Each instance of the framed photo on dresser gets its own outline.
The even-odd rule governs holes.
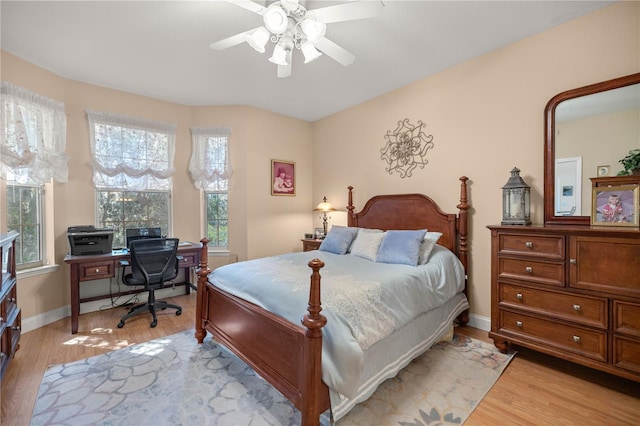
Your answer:
[[[616,226],[637,227],[640,225],[639,216],[639,199],[640,187],[633,185],[623,185],[621,186],[594,187],[592,190],[592,202],[591,225],[596,226]]]

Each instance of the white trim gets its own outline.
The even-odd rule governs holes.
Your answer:
[[[490,318],[484,316],[480,316],[475,314],[469,314],[469,321],[467,324],[467,326],[479,329],[488,332],[491,328],[491,322]]]
[[[24,278],[36,276],[50,273],[54,272],[58,270],[59,266],[58,264],[54,264],[50,265],[47,265],[31,268],[16,271],[17,278]]]

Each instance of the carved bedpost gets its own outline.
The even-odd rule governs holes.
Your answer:
[[[322,309],[320,297],[321,292],[320,283],[320,275],[319,270],[324,266],[324,262],[316,258],[307,263],[312,269],[311,281],[308,306],[308,313],[304,315],[301,321],[302,325],[307,328],[305,342],[305,352],[308,356],[304,365],[304,382],[302,396],[302,426],[319,425],[319,417],[322,412],[321,403],[322,399],[318,392],[322,387],[322,372],[321,367],[322,345],[322,328],[326,325],[327,319],[320,313]]]
[[[459,257],[465,269],[465,286],[464,293],[468,296],[467,290],[468,286],[469,267],[468,262],[468,245],[467,241],[468,227],[468,211],[471,205],[468,203],[467,186],[468,177],[463,176],[458,179],[461,181],[460,196],[460,203],[456,206],[459,210],[458,224],[459,244]],[[465,326],[469,319],[468,310],[465,310],[459,317],[459,321]]]
[[[348,186],[348,196],[347,217],[348,220],[347,225],[350,226],[356,226],[356,224],[352,222],[354,221],[353,212],[355,208],[353,205],[353,199],[352,192],[353,188],[352,186]]]
[[[211,271],[208,267],[208,248],[207,246],[209,241],[206,237],[201,240],[202,246],[199,268],[197,272],[198,277],[197,284],[196,314],[195,333],[195,337],[199,343],[203,343],[203,341],[206,336],[206,332],[202,323],[204,305],[206,294],[207,277]]]

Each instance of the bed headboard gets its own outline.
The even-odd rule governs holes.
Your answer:
[[[403,194],[381,195],[375,196],[368,200],[360,212],[356,212],[353,203],[352,191],[353,187],[349,186],[347,213],[348,219],[348,226],[366,228],[409,230],[426,229],[432,232],[441,232],[443,236],[439,239],[438,244],[448,248],[458,256],[467,270],[467,223],[469,206],[467,196],[467,176],[459,177],[460,183],[460,202],[457,206],[459,213],[444,213],[430,197],[422,194]]]

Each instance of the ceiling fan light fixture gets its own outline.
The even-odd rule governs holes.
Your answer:
[[[274,3],[269,6],[266,10],[264,14],[264,22],[265,26],[271,33],[276,34],[282,34],[287,30],[288,26],[288,17],[285,11],[278,3]]]
[[[280,44],[276,44],[274,48],[272,56],[269,59],[269,61],[278,65],[282,65],[284,66],[288,65],[287,61],[286,60],[287,52]]]
[[[270,37],[268,30],[264,27],[260,27],[253,32],[245,35],[245,39],[247,43],[259,53],[264,53],[266,44]]]
[[[298,9],[299,1],[300,0],[281,0],[280,2],[282,6],[282,8],[286,10],[288,12],[292,12]]]
[[[302,29],[308,40],[314,43],[321,39],[325,35],[326,31],[326,24],[312,19],[307,18],[302,21],[300,25]]]
[[[304,62],[305,64],[311,62],[316,59],[320,57],[322,54],[321,52],[317,50],[315,46],[310,41],[304,42],[301,47],[301,50],[304,56],[305,60]]]

